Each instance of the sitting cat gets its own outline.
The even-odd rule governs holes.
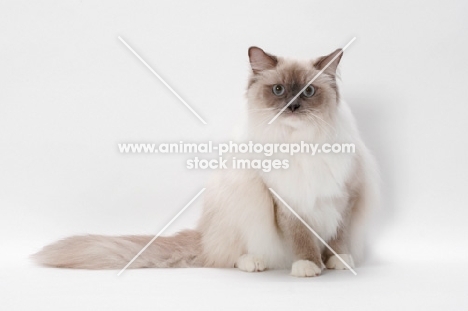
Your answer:
[[[231,169],[217,170],[205,193],[202,216],[195,230],[186,230],[169,237],[158,237],[128,268],[165,267],[235,267],[250,272],[292,267],[291,274],[298,277],[318,276],[325,266],[330,269],[343,269],[354,266],[354,262],[361,259],[363,251],[363,230],[370,211],[378,205],[378,181],[374,161],[361,139],[349,108],[339,95],[336,72],[343,50],[337,50],[329,55],[308,61],[291,60],[271,55],[256,47],[250,47],[249,56],[252,70],[247,87],[248,115],[245,137],[257,143],[297,143],[303,141],[321,144],[350,143],[356,145],[356,152],[347,154],[319,153],[313,156],[309,154],[279,155],[289,161],[289,168],[269,171]],[[92,269],[121,269],[151,240],[152,236],[124,236],[116,237],[89,235],[70,237],[45,247],[32,257],[38,262],[47,266]],[[331,252],[285,205],[285,201],[336,253]],[[313,81],[309,83],[320,71],[324,71]],[[272,191],[282,197],[281,201]]]

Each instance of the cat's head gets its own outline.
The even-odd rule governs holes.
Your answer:
[[[277,126],[289,127],[293,129],[300,129],[307,128],[325,131],[328,126],[334,122],[334,116],[339,100],[339,93],[336,81],[337,77],[337,68],[343,52],[339,49],[328,55],[312,60],[306,61],[292,60],[274,56],[257,47],[249,47],[249,56],[252,72],[249,81],[247,92],[249,115],[249,122],[256,126],[267,125],[277,115],[279,116],[271,123]],[[315,76],[315,79],[310,86],[304,89]],[[317,77],[318,73],[325,68],[323,72]],[[279,115],[286,105],[288,107]]]

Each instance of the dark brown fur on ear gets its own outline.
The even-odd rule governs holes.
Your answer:
[[[256,74],[264,70],[272,69],[277,66],[278,61],[276,57],[267,53],[266,53],[260,48],[253,46],[251,47],[250,47],[248,51],[250,63],[253,71]]]
[[[321,70],[325,68],[328,65],[324,72],[333,76],[335,76],[337,68],[343,54],[343,53],[342,49],[338,49],[326,56],[324,56],[319,58],[314,65],[317,69]]]

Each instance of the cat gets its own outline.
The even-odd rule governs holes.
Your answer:
[[[216,171],[205,192],[202,215],[195,230],[184,230],[173,236],[157,238],[128,268],[207,267],[236,268],[249,272],[257,272],[269,269],[291,269],[291,275],[298,277],[311,277],[320,275],[323,269],[348,269],[362,260],[364,249],[364,230],[371,211],[379,205],[378,176],[375,161],[361,139],[349,107],[341,98],[337,82],[337,68],[343,54],[341,48],[328,55],[311,60],[303,61],[274,56],[257,47],[250,47],[248,51],[251,69],[247,90],[248,115],[245,137],[258,143],[296,143],[302,141],[318,143],[353,143],[356,147],[356,153],[340,154],[298,154],[291,156],[284,154],[278,156],[289,161],[289,168],[269,171],[229,169]],[[47,246],[32,256],[37,263],[48,266],[89,269],[121,269],[151,240],[153,236],[110,236],[89,235],[70,237]],[[271,191],[271,187],[331,247],[340,258],[333,254]],[[303,93],[287,106],[288,102],[303,89]],[[321,74],[308,86],[310,80],[322,70]],[[275,122],[269,122],[281,111]]]

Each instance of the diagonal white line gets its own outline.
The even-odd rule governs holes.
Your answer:
[[[318,73],[314,76],[306,86],[302,89],[290,100],[286,106],[281,109],[279,113],[268,122],[269,125],[277,119],[279,115],[285,111],[290,104],[302,94],[305,90],[308,87],[324,72],[335,59],[339,56],[355,41],[356,37],[353,37],[349,43],[345,45],[341,51],[335,55],[329,63]]]
[[[155,241],[172,223],[190,206],[206,189],[207,188],[203,188],[191,201],[186,204],[182,210],[177,213],[167,225],[163,227],[151,241],[137,254],[134,257],[116,276],[120,276],[137,258]]]
[[[321,237],[294,211],[275,191],[271,188],[268,189],[288,208],[305,226],[323,243],[340,261],[355,275],[357,275],[357,274],[354,269],[351,268],[348,263],[341,258]]]
[[[134,51],[122,37],[118,36],[118,38],[135,56],[153,73],[170,91],[188,108],[202,123],[206,125],[207,124],[193,109],[178,93],[176,93],[174,89],[165,82],[160,75],[155,72],[146,62],[147,61],[143,60],[141,56]]]

